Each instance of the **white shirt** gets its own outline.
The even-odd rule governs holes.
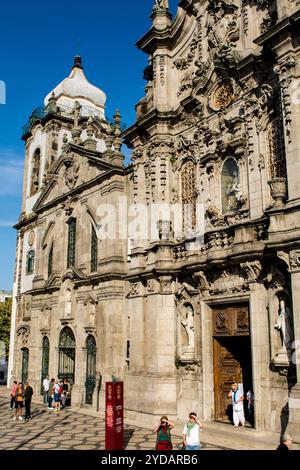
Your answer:
[[[187,423],[185,426],[183,430],[183,434],[186,435],[186,444],[190,446],[195,446],[200,444],[200,437],[199,432],[200,434],[200,428],[198,424],[196,422],[196,424],[190,431],[190,435],[188,435]]]
[[[46,378],[43,380],[43,388],[45,392],[49,391],[50,380]]]
[[[241,402],[237,403],[239,399],[243,396],[243,394],[238,388],[236,392],[233,392],[232,390],[232,401],[233,407],[235,411],[241,411],[244,409],[243,402],[244,401],[239,401]],[[235,397],[235,401],[234,399]]]
[[[60,389],[60,385],[58,382],[56,385],[55,383],[54,389],[54,393],[57,394],[58,394]]]

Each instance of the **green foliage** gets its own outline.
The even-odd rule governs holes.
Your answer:
[[[0,341],[3,341],[5,345],[6,352],[6,356],[8,359],[9,351],[10,331],[11,319],[12,301],[13,300],[9,299],[5,302],[0,304]]]

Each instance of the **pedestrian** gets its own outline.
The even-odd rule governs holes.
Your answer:
[[[155,450],[172,450],[173,446],[172,445],[171,435],[170,431],[175,426],[167,419],[169,418],[165,415],[160,418],[160,423],[153,429],[153,433],[157,433],[156,446]]]
[[[25,421],[27,421],[28,422],[31,417],[31,410],[30,410],[33,391],[32,387],[30,386],[28,382],[25,382],[24,399],[25,397]]]
[[[53,410],[53,409],[52,405],[54,397],[54,388],[55,380],[53,377],[50,382],[49,388],[48,399],[48,408],[49,410]]]
[[[185,450],[200,450],[201,446],[200,441],[200,432],[203,428],[203,424],[199,421],[195,412],[191,412],[189,415],[189,420],[185,425],[183,431],[183,445]]]
[[[43,386],[43,390],[44,404],[48,404],[49,391],[50,383],[49,377],[47,374],[43,381],[42,388]]]
[[[62,387],[62,391],[61,398],[62,408],[65,408],[66,404],[67,396],[69,389],[69,385],[67,381],[67,380],[66,376],[63,380]]]
[[[282,439],[280,444],[279,445],[276,450],[282,453],[285,453],[289,451],[289,446],[291,446],[292,442],[292,438],[289,434],[285,434]]]
[[[11,389],[10,396],[11,400],[10,401],[10,408],[8,409],[13,410],[15,407],[15,398],[17,387],[17,381],[14,381]]]
[[[253,412],[254,400],[254,396],[250,388],[246,394],[246,399],[248,403],[247,407],[248,409],[249,416],[252,416]]]
[[[58,413],[59,411],[60,413],[60,397],[61,385],[59,381],[57,379],[54,384],[53,393],[54,391],[54,411]]]
[[[20,419],[18,420],[23,420],[22,415],[23,406],[24,398],[24,390],[22,382],[19,382],[19,383],[16,390],[15,401],[15,415],[13,419],[15,420]]]
[[[244,405],[244,396],[242,392],[239,388],[237,383],[233,383],[231,386],[231,389],[228,395],[232,400],[233,417],[234,427],[238,427],[240,422],[243,426],[245,426]]]

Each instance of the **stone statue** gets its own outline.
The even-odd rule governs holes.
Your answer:
[[[281,299],[279,303],[279,315],[276,322],[275,327],[280,332],[282,341],[282,345],[286,348],[287,352],[291,350],[293,341],[294,341],[293,326],[292,314],[291,310],[287,307],[284,299]]]
[[[181,323],[185,329],[188,337],[188,349],[194,350],[194,315],[193,308],[189,304],[186,309],[187,310],[186,317],[186,318],[181,320]]]
[[[169,7],[168,0],[155,0],[154,9],[157,10],[167,10]]]
[[[66,317],[71,317],[72,307],[71,289],[67,289],[66,294]]]
[[[231,183],[229,183],[226,192],[227,202],[227,206],[228,210],[233,210],[235,209],[237,205],[237,201],[239,201],[240,197],[241,189],[239,183],[238,176],[237,172],[234,172],[233,177]]]

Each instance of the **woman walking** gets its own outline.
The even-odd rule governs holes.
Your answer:
[[[153,432],[158,434],[157,435],[156,446],[156,450],[172,450],[173,446],[172,445],[171,435],[170,430],[173,429],[174,425],[169,421],[167,415],[166,417],[165,415],[161,417],[160,422],[154,429]]]

